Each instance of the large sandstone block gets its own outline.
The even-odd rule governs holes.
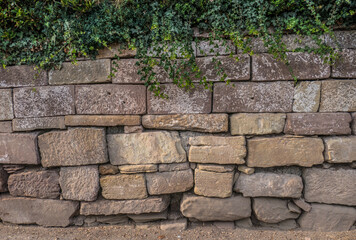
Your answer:
[[[325,160],[331,163],[346,163],[356,161],[356,136],[350,136],[348,137],[332,137],[324,138],[325,146],[325,153],[324,151]]]
[[[320,79],[324,79],[330,77],[330,66],[326,64],[323,64],[321,57],[314,54],[295,52],[287,53],[287,58],[290,62],[290,66],[293,70],[294,75],[301,80]],[[268,81],[289,80],[293,80],[293,77],[286,64],[273,58],[273,56],[269,54],[258,54],[253,56],[252,57],[252,81]]]
[[[356,206],[356,171],[353,169],[336,169],[332,168],[328,169],[311,168],[303,170],[303,177],[305,186],[304,195],[306,202],[313,202],[345,205]]]
[[[45,86],[41,87],[36,87],[18,88],[14,89],[14,113],[17,118],[36,117],[54,116],[71,114],[75,114],[74,103],[74,86]]]
[[[228,114],[180,114],[178,115],[146,115],[142,117],[142,125],[146,128],[155,129],[178,130],[187,130],[201,132],[217,133],[218,132],[228,132]]]
[[[189,170],[177,171],[166,172],[148,173],[146,174],[147,186],[149,194],[152,195],[168,194],[188,191],[192,188],[194,184],[193,177],[193,173],[191,169],[187,169]]]
[[[14,118],[13,110],[12,95],[12,90],[10,89],[0,89],[0,120],[10,120]]]
[[[244,137],[229,137],[207,136],[199,136],[195,137],[191,137],[189,140],[190,147],[189,152],[189,162],[207,163],[228,164],[241,164],[245,163],[244,158],[246,155],[246,143]]]
[[[114,116],[110,115],[106,116],[98,115],[68,115],[70,116],[65,116],[65,125],[68,126],[101,126],[105,127],[116,126],[123,126],[140,125],[141,123],[141,117],[138,115],[118,115]]]
[[[7,66],[6,69],[2,68],[1,66],[0,70],[0,87],[15,87],[32,86],[36,86],[47,85],[47,72],[45,71],[39,71],[34,69],[34,66],[30,66],[25,65],[21,66]]]
[[[186,154],[181,144],[181,141],[177,132],[167,132],[164,131],[160,132],[148,132],[128,134],[112,134],[107,136],[110,161],[113,165],[138,164],[147,164],[185,162],[186,160]]]
[[[288,112],[292,112],[292,107],[294,91],[293,84],[292,82],[271,82],[267,83],[245,82],[236,82],[234,87],[230,85],[226,85],[225,83],[214,83],[213,104],[213,112]]]
[[[108,161],[106,149],[105,130],[97,128],[74,128],[66,131],[52,131],[39,136],[38,140],[41,156],[41,162],[44,167],[65,166],[72,166],[93,164],[104,163]]]
[[[341,55],[339,59],[336,62],[332,69],[332,77],[337,78],[356,78],[356,69],[355,71],[356,65],[356,50],[354,49],[343,49],[340,54]]]
[[[231,197],[232,193],[232,189],[234,180],[234,172],[229,172],[221,173],[206,171],[195,169],[195,173],[194,178],[195,178],[194,193],[198,195],[209,197],[215,197],[224,198]]]
[[[102,85],[84,85],[76,86],[76,106],[77,114],[142,114],[146,113],[146,87],[139,85],[123,85],[106,84]]]
[[[255,173],[251,175],[241,174],[240,175],[234,187],[234,191],[242,193],[244,197],[276,197],[287,198],[285,197],[294,198],[300,198],[302,194],[303,186],[303,182],[301,177],[296,175],[290,174],[264,173]]]
[[[4,134],[0,134],[0,164],[26,164],[35,165],[39,164],[39,160],[37,142],[37,137],[38,133],[18,134],[2,133]]]
[[[237,113],[239,114],[234,114],[230,117],[231,131],[231,135],[254,135],[273,134],[277,134],[282,132],[284,128],[285,121],[286,115],[281,113],[282,114],[264,113],[255,113],[257,114],[249,113]]]
[[[59,174],[55,171],[45,171],[47,170],[39,171],[31,170],[29,171],[11,174],[8,180],[8,185],[9,191],[12,196],[19,196],[39,198],[56,198],[60,195],[59,178]]]
[[[102,196],[107,199],[117,199],[121,200],[130,199],[143,199],[148,197],[147,192],[145,178],[143,174],[120,174],[116,175],[110,176],[105,176],[100,178],[100,185],[102,189]]]
[[[328,80],[328,81],[322,81],[321,100],[319,112],[323,112],[351,112],[356,111],[356,80]]]
[[[15,131],[29,131],[45,129],[65,129],[64,117],[44,117],[42,118],[35,118],[13,119],[12,123],[14,132]]]
[[[145,199],[133,200],[107,200],[101,199],[94,202],[82,202],[80,208],[80,215],[105,215],[128,214],[132,214],[155,213],[162,212],[168,208],[170,202],[170,198],[166,195],[159,196],[149,197]]]
[[[284,131],[286,134],[303,135],[346,135],[351,133],[350,123],[352,119],[349,113],[289,113],[287,115],[287,119]]]
[[[182,213],[186,217],[196,219],[200,221],[233,221],[249,217],[251,216],[251,202],[250,198],[245,198],[241,196],[233,196],[229,198],[210,198],[201,196],[197,196],[192,194],[184,194],[181,202],[180,209]]]
[[[296,87],[295,88],[293,106],[293,112],[317,112],[319,107],[320,98],[321,82],[319,81],[301,81],[303,82],[298,82]]]
[[[323,155],[324,147],[322,140],[318,138],[283,137],[264,138],[263,137],[250,139],[248,141],[248,150],[247,165],[250,167],[263,167],[286,166],[297,165],[306,167],[310,167],[313,165],[323,163],[324,159]]]
[[[156,164],[144,164],[140,165],[122,165],[117,168],[120,170],[120,173],[138,173],[153,172],[157,172],[157,168],[158,168]]]
[[[343,49],[355,49],[356,47],[356,31],[354,30],[349,30],[347,31],[334,31],[334,35],[336,39],[337,43],[337,45],[335,41],[330,35],[326,35],[325,37],[326,43],[334,48],[339,47]]]
[[[310,212],[304,212],[299,219],[298,222],[302,230],[315,231],[348,231],[352,226],[356,220],[356,209],[351,207],[332,205],[321,204],[313,203],[312,207]]]
[[[79,203],[78,202],[49,199],[23,198],[25,197],[12,197],[8,195],[2,195],[0,199],[0,217],[3,222],[7,222],[15,224],[37,224],[42,226],[51,227],[64,227],[68,226],[71,222],[71,218],[77,211]]]

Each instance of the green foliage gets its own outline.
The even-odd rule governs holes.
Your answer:
[[[253,54],[251,39],[258,37],[262,39],[269,52],[276,58],[288,64],[286,56],[286,46],[282,41],[282,35],[292,33],[313,39],[318,47],[299,49],[295,51],[305,51],[317,53],[330,63],[336,58],[335,50],[323,44],[322,36],[326,34],[334,38],[332,30],[335,26],[346,27],[356,23],[355,16],[356,2],[349,0],[203,0],[162,0],[158,1],[132,0],[103,1],[93,0],[1,0],[0,5],[0,61],[3,66],[18,64],[33,64],[42,69],[51,69],[59,67],[68,58],[75,62],[78,57],[89,57],[94,59],[100,49],[112,43],[119,43],[137,50],[138,63],[143,80],[148,88],[161,97],[165,97],[155,76],[157,67],[163,68],[178,86],[186,89],[195,88],[192,79],[200,79],[199,83],[210,89],[212,85],[201,73],[196,63],[192,43],[201,41],[194,34],[194,27],[203,32],[209,32],[209,40],[212,46],[217,47],[212,40],[222,40],[226,45],[226,40],[230,40],[245,53]],[[226,81],[226,75],[219,61],[214,59],[215,65],[222,81]]]

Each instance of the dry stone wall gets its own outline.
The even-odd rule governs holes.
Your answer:
[[[189,92],[177,88],[165,74],[157,71],[165,91],[169,96],[168,100],[156,98],[139,80],[133,52],[123,52],[116,77],[108,78],[114,53],[109,50],[102,50],[97,61],[81,60],[76,66],[66,62],[61,70],[43,72],[39,75],[29,66],[10,66],[0,72],[0,220],[9,223],[64,227],[72,225],[85,226],[134,223],[138,228],[159,224],[163,230],[185,229],[189,224],[213,224],[218,227],[269,228],[285,230],[298,228],[317,231],[337,231],[355,229],[356,211],[356,49],[356,32],[336,32],[342,47],[341,57],[333,67],[325,65],[318,56],[307,53],[287,53],[293,68],[300,81],[295,86],[287,67],[276,61],[256,42],[256,47],[261,53],[251,56],[236,52],[240,62],[233,61],[222,48],[214,51],[221,54],[220,59],[235,87],[219,82],[212,66],[211,50],[206,42],[193,46],[197,49],[198,63],[209,80],[214,81],[213,92],[207,91],[200,86]],[[287,40],[287,48],[294,49],[297,43]]]

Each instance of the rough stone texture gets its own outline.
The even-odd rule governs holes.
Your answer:
[[[356,69],[355,71],[356,65],[356,49],[343,49],[341,53],[341,57],[337,60],[335,64],[332,68],[332,77],[337,78],[356,78]]]
[[[0,122],[0,133],[9,133],[13,132],[12,127],[12,122],[10,121],[3,121],[5,122]]]
[[[110,160],[113,165],[137,164],[147,164],[184,162],[186,161],[186,154],[181,144],[181,141],[177,132],[167,132],[164,131],[160,132],[150,132],[127,134],[113,134],[107,136]]]
[[[167,210],[165,210],[165,211],[157,213],[145,213],[136,215],[132,214],[131,214],[127,216],[131,219],[136,223],[143,223],[153,221],[163,220],[167,219]]]
[[[245,174],[250,175],[254,173],[255,171],[255,169],[253,168],[248,167],[243,165],[239,165],[238,168],[239,171]]]
[[[43,129],[65,129],[64,118],[65,117],[45,117],[41,118],[33,118],[17,119],[13,119],[12,123],[13,129],[13,131],[29,131]]]
[[[315,81],[304,81],[297,83],[297,85],[295,88],[294,97],[293,108],[293,112],[317,112],[319,107],[320,97],[321,82]]]
[[[68,115],[70,116],[65,116],[65,125],[68,126],[103,126],[108,127],[112,126],[135,125],[139,125],[141,121],[141,117],[138,115],[123,115],[111,116],[89,115]]]
[[[263,167],[286,166],[297,165],[306,167],[310,167],[313,165],[323,163],[324,159],[323,154],[324,147],[322,139],[317,138],[282,137],[264,138],[259,138],[248,139],[248,149],[247,166],[252,167]]]
[[[133,83],[137,84],[141,83],[143,84],[144,82],[140,80],[142,76],[138,74],[139,66],[136,66],[137,60],[138,59],[121,59],[118,61],[114,61],[116,62],[114,67],[117,68],[117,71],[112,79],[113,83],[118,84],[118,83],[123,84]]]
[[[3,165],[3,169],[9,174],[15,173],[25,168],[25,165]]]
[[[237,113],[239,114],[234,114],[230,117],[231,131],[231,135],[254,135],[273,134],[277,134],[282,132],[284,127],[286,115],[281,113],[282,114],[264,113],[255,113],[257,114],[249,113]]]
[[[111,63],[110,60],[106,60],[102,60],[88,61],[79,61],[75,64],[67,62],[63,64],[61,70],[51,70],[49,73],[49,84],[52,85],[78,84],[91,83],[97,83],[110,82],[109,74],[110,74]]]
[[[6,69],[5,69],[1,67],[0,72],[0,87],[15,87],[32,86],[36,86],[47,85],[47,72],[41,70],[40,74],[37,70],[34,70],[34,66],[27,66],[23,65],[25,66],[7,66]]]
[[[305,200],[301,198],[297,199],[293,199],[294,204],[296,205],[304,211],[306,212],[310,212],[311,208],[311,205],[309,203],[305,202]]]
[[[121,200],[130,199],[142,199],[147,198],[147,194],[145,178],[143,174],[119,174],[112,176],[105,176],[100,178],[100,185],[102,189],[102,196],[107,199],[117,199]]]
[[[244,137],[229,137],[207,136],[197,136],[189,139],[189,143],[191,146],[189,150],[189,162],[207,163],[228,164],[241,164],[245,163],[244,158],[246,155],[246,143]]]
[[[28,164],[35,165],[39,164],[39,157],[37,151],[37,137],[38,133],[20,134],[2,133],[0,136],[0,164]]]
[[[78,167],[61,167],[60,172],[60,178],[59,180],[62,191],[62,197],[69,200],[88,201],[92,201],[96,200],[99,190],[99,172],[97,166],[82,166]]]
[[[5,192],[9,191],[8,190],[8,185],[7,187],[8,179],[8,172],[2,167],[0,167],[0,193]]]
[[[286,198],[284,197],[296,198],[300,198],[302,194],[303,186],[302,178],[300,176],[289,174],[263,173],[255,173],[251,175],[241,174],[238,179],[234,187],[234,191],[242,193],[244,197],[259,197],[263,196],[268,197],[279,197]]]
[[[250,198],[245,198],[241,196],[233,196],[229,198],[220,199],[218,198],[210,198],[188,194],[184,194],[181,203],[181,211],[184,216],[189,218],[193,218],[202,221],[233,221],[249,217],[251,216],[251,203]]]
[[[356,113],[352,113],[352,116],[353,120],[351,126],[353,134],[356,135]]]
[[[14,118],[13,110],[12,97],[12,90],[10,89],[0,89],[0,120],[10,120]]]
[[[153,164],[144,164],[142,165],[123,165],[118,167],[121,173],[136,173],[153,172],[157,172],[157,165]]]
[[[202,56],[207,56],[226,55],[230,55],[231,52],[234,53],[236,52],[236,48],[234,44],[230,41],[227,41],[225,45],[224,44],[223,42],[218,40],[214,40],[212,44],[210,44],[210,41],[200,41],[196,47],[197,47],[197,56],[201,57]]]
[[[213,106],[213,112],[229,112],[227,113],[236,112],[291,112],[294,92],[293,83],[291,82],[273,82],[267,83],[245,82],[236,82],[234,87],[227,85],[224,83],[214,83]]]
[[[228,114],[182,114],[180,115],[146,115],[142,117],[142,124],[145,128],[156,129],[179,130],[187,130],[201,132],[217,133],[218,132],[228,132]]]
[[[323,231],[348,231],[356,220],[356,209],[351,207],[331,205],[313,203],[311,211],[303,213],[299,219],[298,222],[302,230]]]
[[[351,136],[347,137],[332,137],[324,138],[325,146],[325,153],[324,151],[325,160],[331,163],[350,163],[354,161],[356,161],[356,136]]]
[[[2,195],[0,199],[0,217],[3,222],[7,222],[15,224],[37,224],[42,226],[51,227],[49,226],[58,227],[64,227],[68,226],[71,222],[71,217],[74,215],[78,208],[79,203],[78,202],[49,199],[23,198],[25,197],[12,197],[8,195]]]
[[[334,80],[322,81],[321,99],[320,108],[319,112],[334,112],[347,111],[349,112],[356,111],[356,80],[346,80],[342,81]]]
[[[144,128],[140,125],[138,126],[124,126],[124,133],[140,133],[144,131]]]
[[[288,134],[301,135],[346,135],[351,133],[350,123],[352,119],[349,113],[288,113],[287,116],[286,124],[284,129],[284,133]]]
[[[297,205],[290,201],[289,201],[287,205],[288,209],[292,212],[300,214],[302,211]]]
[[[193,177],[193,173],[191,169],[187,169],[189,170],[177,171],[167,172],[147,173],[146,176],[147,185],[148,191],[150,195],[155,195],[175,193],[188,191],[192,188],[194,184]]]
[[[77,114],[142,114],[146,113],[146,87],[139,85],[109,85],[106,84],[102,85],[86,85],[76,86],[76,106]]]
[[[292,230],[298,228],[298,226],[296,222],[296,220],[292,219],[288,219],[283,221],[282,221],[278,223],[268,223],[260,222],[260,228],[268,230],[270,230],[274,229],[286,231],[288,230]]]
[[[41,162],[44,167],[65,166],[72,166],[105,163],[108,161],[106,149],[105,130],[96,128],[75,128],[65,131],[52,131],[39,136],[38,140],[41,156]]]
[[[285,200],[273,198],[255,198],[254,197],[252,207],[253,205],[253,210],[258,220],[268,223],[277,223],[287,219],[294,219],[298,218],[299,214],[290,211],[287,206],[288,200]]]
[[[183,219],[174,220],[170,220],[162,221],[160,227],[162,231],[181,231],[187,229],[187,227],[188,223],[186,218],[181,218]]]
[[[190,168],[189,163],[190,162],[185,162],[183,163],[164,164],[160,164],[159,167],[159,172],[166,172],[177,171],[186,170]]]
[[[330,68],[327,64],[323,64],[323,60],[318,56],[313,54],[305,53],[297,53],[287,52],[287,58],[290,63],[290,67],[292,68],[295,75],[299,80],[322,79],[328,78],[330,75]],[[288,68],[285,64],[280,61],[276,60],[269,54],[257,54],[252,57],[252,81],[267,81],[290,80],[294,80]]]
[[[103,165],[99,165],[99,171],[100,175],[114,175],[118,173],[119,171],[118,167],[110,164],[105,164]]]
[[[8,186],[10,194],[13,196],[34,197],[37,198],[56,198],[60,195],[59,178],[59,174],[55,171],[47,171],[45,170],[41,171],[29,170],[31,171],[11,174],[8,180]]]
[[[332,168],[328,169],[311,168],[309,169],[304,169],[303,173],[303,177],[305,186],[304,195],[306,202],[314,202],[345,205],[356,206],[356,171],[352,169],[336,169]]]
[[[222,165],[204,164],[198,164],[197,167],[197,169],[205,171],[221,173],[230,172],[234,171],[235,167],[235,165]]]
[[[147,100],[147,110],[148,114],[181,114],[204,113],[211,113],[211,92],[207,90],[201,85],[197,85],[193,90],[187,91],[175,85],[171,84],[162,84],[162,93],[169,95],[168,99],[164,99],[157,97],[150,91],[147,92],[148,95]]]
[[[251,219],[252,218],[246,218],[244,219],[243,219],[235,221],[235,226],[238,228],[252,228],[253,226]]]
[[[127,46],[119,44],[111,44],[111,45],[102,49],[99,49],[97,59],[110,58],[116,58],[117,55],[119,58],[124,57],[134,57],[136,54],[136,50],[132,50],[127,47]]]
[[[164,211],[168,207],[170,200],[169,196],[164,195],[162,196],[155,196],[149,197],[145,199],[135,200],[107,200],[101,199],[94,202],[82,202],[80,208],[80,215],[104,215],[127,214],[133,214],[152,213],[156,213]]]
[[[222,173],[212,172],[195,169],[195,178],[194,193],[198,195],[202,195],[208,197],[213,197],[226,198],[232,196],[232,189],[234,177],[234,172],[230,172]]]

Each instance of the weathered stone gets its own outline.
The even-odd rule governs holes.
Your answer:
[[[2,167],[0,167],[0,193],[5,192],[9,191],[8,190],[8,185],[7,187],[8,179],[8,172]]]
[[[235,165],[222,165],[204,164],[198,164],[197,167],[197,169],[205,171],[221,173],[230,172],[234,171],[235,167]]]
[[[105,131],[104,129],[86,128],[75,128],[65,131],[54,131],[43,134],[38,137],[38,142],[42,159],[41,160],[43,167],[66,166],[72,166],[105,163],[108,161],[107,157],[106,148]]]
[[[102,189],[102,196],[107,199],[117,199],[121,200],[132,199],[142,199],[147,198],[147,194],[145,178],[143,174],[119,174],[112,176],[105,176],[100,178],[100,185]]]
[[[356,112],[351,114],[353,115],[352,116],[353,120],[351,126],[353,134],[356,135]]]
[[[280,197],[284,198],[287,197],[294,198],[298,198],[302,196],[303,185],[302,178],[296,175],[288,174],[264,173],[255,173],[251,175],[241,174],[238,179],[236,184],[234,187],[234,191],[242,193],[244,197],[259,197],[263,196],[268,197]]]
[[[30,171],[12,174],[10,176],[8,180],[8,186],[10,194],[13,196],[34,197],[37,198],[56,198],[60,195],[59,178],[59,174],[55,171],[40,171],[30,170]]]
[[[17,119],[13,119],[12,123],[14,132],[15,131],[29,131],[43,129],[65,129],[64,118],[65,117],[44,117],[42,118],[33,118]]]
[[[200,41],[196,47],[197,47],[197,56],[201,57],[202,56],[207,56],[226,55],[230,55],[232,52],[233,54],[236,52],[236,48],[234,44],[230,41],[228,41],[225,43],[221,41],[217,40],[215,40],[211,43],[210,41]]]
[[[10,121],[3,121],[5,122],[0,122],[0,133],[9,133],[13,132],[12,129],[12,122]]]
[[[334,48],[338,47],[343,48],[348,48],[353,49],[351,48],[356,48],[356,31],[352,31],[348,30],[349,31],[334,31],[334,35],[336,39],[337,43],[337,45],[335,41],[330,35],[325,35],[326,41],[326,43]]]
[[[198,195],[202,195],[208,197],[213,197],[226,198],[232,196],[232,189],[234,177],[234,172],[219,173],[199,170],[200,169],[195,169],[195,178],[194,193]]]
[[[321,82],[313,81],[301,81],[303,82],[298,82],[296,88],[295,87],[293,106],[293,112],[317,112],[319,107],[320,97]]]
[[[40,71],[34,69],[34,66],[22,65],[24,66],[7,66],[6,69],[2,68],[0,68],[0,87],[15,87],[32,86],[36,86],[47,85],[47,75],[46,71],[44,71],[38,72]]]
[[[288,202],[287,206],[290,211],[296,213],[300,214],[301,213],[301,209],[295,204],[292,202]]]
[[[263,229],[269,230],[272,229],[285,230],[283,231],[292,230],[298,228],[298,226],[296,222],[296,220],[292,219],[288,219],[283,221],[282,221],[278,223],[270,223],[260,222],[260,227]]]
[[[107,136],[110,160],[113,165],[137,164],[149,164],[163,163],[186,162],[186,154],[181,144],[179,136],[177,132],[164,132],[148,132],[128,134],[113,134]]]
[[[355,71],[356,65],[356,59],[355,54],[356,56],[356,50],[354,49],[343,49],[340,54],[341,55],[340,57],[336,62],[332,69],[332,77],[335,78],[356,78],[356,69]]]
[[[120,171],[120,173],[136,173],[153,172],[157,172],[157,165],[153,164],[145,164],[141,165],[123,165],[118,167]]]
[[[0,89],[0,120],[10,120],[14,118],[13,111],[12,94],[12,90],[10,89]]]
[[[287,116],[286,124],[284,129],[284,133],[288,134],[301,135],[340,135],[351,134],[350,123],[352,119],[349,113],[288,113]]]
[[[272,138],[258,138],[248,139],[248,147],[247,166],[252,167],[263,167],[286,166],[297,165],[306,167],[310,167],[313,165],[323,163],[324,159],[323,155],[324,147],[322,140],[318,138],[284,137],[274,137]]]
[[[111,64],[110,60],[106,60],[102,60],[88,61],[79,61],[75,64],[67,62],[62,64],[62,68],[59,70],[51,70],[49,73],[49,84],[52,85],[76,84],[93,83],[99,83],[110,82],[110,77],[109,79]]]
[[[356,80],[346,80],[342,81],[334,80],[322,81],[321,99],[320,108],[319,112],[337,112],[341,111],[348,112],[356,111]]]
[[[254,173],[255,171],[255,169],[253,168],[248,167],[243,165],[239,165],[238,168],[239,171],[245,174],[250,175]]]
[[[179,231],[186,230],[188,223],[186,218],[181,218],[183,219],[174,220],[170,220],[162,221],[160,226],[161,230],[166,231]]]
[[[285,121],[286,115],[281,113],[282,114],[264,113],[237,113],[239,114],[234,114],[230,117],[231,131],[231,135],[254,135],[273,134],[277,134],[283,132]]]
[[[135,224],[135,229],[144,230],[159,230],[160,228],[160,222],[156,221],[156,222],[138,223]]]
[[[164,195],[160,196],[149,197],[145,199],[133,200],[107,200],[101,199],[94,202],[82,202],[80,208],[80,215],[105,215],[128,214],[138,214],[156,212],[156,213],[164,211],[169,205],[170,200],[169,196]]]
[[[37,137],[38,133],[20,134],[2,133],[0,136],[0,164],[26,164],[35,165],[39,164],[39,158],[37,150]]]
[[[186,170],[190,168],[189,163],[190,162],[183,162],[185,163],[180,163],[164,164],[160,164],[159,167],[159,172],[166,172],[177,171]]]
[[[140,125],[138,126],[124,126],[124,133],[140,133],[144,131],[144,128]]]
[[[222,132],[228,132],[228,114],[181,114],[179,115],[146,115],[142,117],[142,123],[145,128],[156,129],[179,130],[187,130],[201,132],[207,132],[211,133]]]
[[[301,198],[297,199],[293,199],[294,204],[295,204],[304,211],[306,212],[310,212],[311,208],[311,205],[309,203],[305,202],[305,200]]]
[[[201,196],[197,196],[190,194],[184,194],[181,204],[181,212],[185,217],[192,218],[196,219],[200,221],[233,221],[249,217],[251,216],[251,203],[250,198],[245,198],[241,196],[233,196],[229,198],[219,199],[221,198],[210,198]]]
[[[304,193],[305,200],[309,202],[314,202],[336,204],[356,206],[356,171],[352,169],[337,169],[329,168],[331,169],[308,168],[309,169],[304,169],[303,176],[305,186]]]
[[[211,113],[211,91],[206,90],[202,85],[197,85],[194,89],[187,91],[173,84],[162,84],[162,93],[168,95],[168,99],[165,99],[155,96],[153,92],[149,91],[146,93],[148,94],[147,101],[147,110],[148,114],[181,114],[204,113]]]
[[[25,166],[23,165],[3,165],[3,169],[9,174],[15,173],[25,168]]]
[[[194,186],[193,177],[193,173],[191,169],[187,169],[189,170],[177,171],[167,172],[147,173],[146,176],[147,186],[149,194],[152,195],[168,194],[180,192],[184,192],[189,190]]]
[[[290,63],[290,68],[293,68],[293,73],[297,78],[301,80],[320,79],[324,79],[330,77],[330,66],[327,64],[323,64],[323,61],[321,57],[314,54],[307,53],[293,52],[287,52],[287,58]],[[268,81],[289,80],[293,80],[293,77],[287,65],[281,61],[275,60],[271,54],[259,54],[252,56],[252,81]]]
[[[96,200],[99,190],[99,172],[97,166],[82,166],[78,167],[61,167],[60,172],[60,178],[59,180],[62,191],[62,197],[69,200],[88,201],[92,201]]]
[[[245,137],[229,137],[207,136],[197,136],[189,139],[189,143],[191,146],[189,150],[189,162],[207,163],[228,164],[241,164],[245,163],[244,158],[246,156]]]
[[[9,222],[15,224],[36,224],[48,227],[50,226],[57,227],[64,227],[68,226],[71,222],[71,218],[76,212],[78,208],[79,203],[78,202],[49,199],[23,198],[25,197],[12,197],[8,195],[2,195],[0,199],[0,217],[3,222]]]
[[[278,167],[260,168],[255,168],[255,172],[258,173],[266,173],[283,174],[291,174],[293,175],[302,176],[302,169],[304,168],[297,166],[276,166]]]
[[[135,125],[139,125],[141,121],[140,116],[138,115],[120,115],[114,116],[86,115],[68,115],[70,116],[65,116],[65,125],[68,126],[103,126],[107,127],[112,126]]]
[[[97,222],[107,224],[111,224],[113,225],[127,223],[129,219],[128,218],[126,215],[110,215],[108,216],[97,216],[96,219]]]
[[[121,85],[106,84],[102,85],[84,85],[76,86],[76,106],[77,114],[142,114],[146,113],[146,87],[139,85]]]
[[[136,50],[129,49],[127,46],[120,44],[111,44],[111,45],[102,49],[99,49],[97,59],[110,58],[116,58],[116,56],[120,58],[123,57],[134,57],[136,54]]]
[[[105,164],[103,165],[99,165],[99,171],[100,175],[114,175],[118,173],[119,171],[118,167],[110,164]]]
[[[292,82],[271,82],[267,83],[245,82],[236,82],[234,87],[227,85],[224,83],[214,83],[213,106],[213,112],[229,112],[227,113],[236,112],[291,112],[293,100],[294,90]]]
[[[332,137],[324,138],[325,146],[325,150],[324,154],[325,160],[331,163],[350,163],[354,161],[356,161],[356,136],[351,136],[347,137]]]
[[[131,214],[127,216],[131,219],[136,223],[143,223],[153,221],[163,220],[167,219],[167,210],[165,210],[165,211],[157,213],[145,213],[136,215],[132,214]]]
[[[273,198],[255,198],[254,197],[252,207],[253,205],[253,210],[258,220],[268,223],[277,223],[287,219],[295,219],[299,217],[299,214],[290,211],[287,206],[288,200],[285,200]]]
[[[356,220],[356,209],[351,207],[333,205],[319,204],[313,203],[311,211],[303,213],[299,219],[298,222],[302,230],[323,231],[348,231]]]
[[[235,221],[235,226],[238,228],[252,228],[253,226],[252,222],[250,218],[246,218],[244,219],[243,219]]]

